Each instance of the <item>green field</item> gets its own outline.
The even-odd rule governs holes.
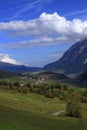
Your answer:
[[[66,109],[66,104],[62,101],[61,101],[57,98],[52,99],[46,98],[45,97],[41,95],[28,93],[29,94],[21,94],[15,91],[9,90],[0,89],[0,130],[82,130],[82,129],[86,130],[87,128],[87,104],[82,104],[82,110],[83,118],[81,119],[72,118],[61,115],[55,116],[54,117],[53,113],[61,111]]]

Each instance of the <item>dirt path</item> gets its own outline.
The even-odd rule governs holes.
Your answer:
[[[64,110],[60,110],[62,111],[55,112],[51,115],[56,116],[57,116],[66,111]]]

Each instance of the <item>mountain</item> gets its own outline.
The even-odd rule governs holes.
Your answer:
[[[38,74],[38,78],[41,78],[53,80],[64,80],[62,79],[66,80],[69,79],[63,74],[57,73],[49,71],[45,72],[41,72]]]
[[[45,71],[47,72],[41,72],[38,74],[38,78],[42,78],[43,80],[43,78],[47,80],[52,80],[63,81],[68,82],[69,80],[69,82],[73,79],[71,79],[67,77],[63,74],[58,73],[49,71]]]
[[[30,67],[22,65],[16,65],[8,63],[2,62],[0,62],[0,70],[11,71],[9,72],[20,73],[29,72],[33,72],[40,71],[41,68],[37,67]]]
[[[43,69],[38,67],[30,67],[22,65],[16,65],[8,63],[2,62],[0,60],[0,69],[3,70],[4,70],[17,73],[32,72],[36,72],[41,70],[50,71],[62,73],[70,75],[76,74],[80,74],[85,71],[87,70],[87,39],[82,39],[84,40],[81,40],[77,42],[69,49],[65,52],[61,59],[53,63],[51,63],[43,67]]]
[[[79,85],[82,87],[83,87],[87,88],[87,69],[86,71],[79,75],[76,79],[76,81],[78,84]]]
[[[12,78],[16,78],[20,76],[11,72],[0,70],[0,79]]]
[[[79,74],[85,71],[86,69],[87,71],[87,39],[82,39],[84,40],[81,40],[75,43],[70,49],[65,52],[61,59],[53,63],[49,64],[45,66],[44,65],[44,70],[48,70],[57,71],[61,73],[70,74]]]
[[[69,78],[63,74],[58,73],[49,71],[45,71],[47,72],[40,72],[36,74],[37,79],[40,81],[51,81],[55,83],[56,80],[58,82],[61,83],[59,82],[64,83],[76,85],[77,82],[70,78]]]

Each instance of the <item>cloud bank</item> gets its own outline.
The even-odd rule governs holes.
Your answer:
[[[66,19],[65,17],[61,16],[55,12],[55,13],[52,14],[42,13],[39,18],[31,20],[25,21],[21,20],[19,21],[1,22],[0,23],[0,31],[4,32],[4,35],[8,35],[7,34],[12,38],[12,36],[15,40],[16,37],[24,37],[29,36],[29,40],[18,41],[18,42],[14,40],[14,42],[15,43],[10,43],[6,45],[7,47],[8,48],[22,48],[27,47],[44,46],[48,46],[57,44],[62,43],[69,43],[74,42],[82,38],[87,37],[87,21],[85,21],[78,19],[74,19],[71,21]],[[5,45],[1,44],[0,47],[4,47]]]
[[[20,62],[19,62],[12,58],[7,54],[0,54],[0,62],[11,63],[11,64],[20,65]]]

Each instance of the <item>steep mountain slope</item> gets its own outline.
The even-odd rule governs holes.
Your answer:
[[[44,70],[49,70],[56,71],[68,74],[73,74],[80,73],[86,70],[87,70],[87,39],[83,39],[85,40],[81,40],[77,42],[67,51],[66,51],[61,59],[53,63],[49,64],[44,67]]]
[[[16,65],[3,62],[0,62],[0,69],[3,70],[4,70],[17,73],[21,73],[29,71],[30,72],[35,72],[40,70],[42,68],[36,67],[30,67],[22,65]]]

